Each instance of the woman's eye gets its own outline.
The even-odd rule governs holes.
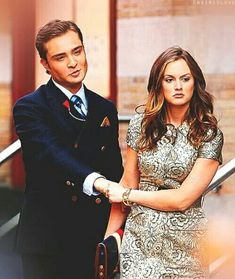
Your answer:
[[[170,83],[174,80],[172,78],[168,78],[164,80],[168,83]]]
[[[184,77],[182,80],[185,82],[189,81],[190,79],[190,77]]]

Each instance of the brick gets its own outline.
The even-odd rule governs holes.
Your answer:
[[[10,143],[11,135],[11,127],[10,129],[11,121],[11,116],[12,112],[11,103],[11,89],[10,84],[0,84],[0,98],[1,102],[0,113],[0,140],[1,138],[0,145],[0,151],[1,151],[7,147],[11,142]],[[8,161],[3,163],[0,168],[0,183],[4,185],[10,185],[11,175],[11,160]]]
[[[117,12],[118,18],[146,17],[147,16],[197,16],[198,14],[213,15],[219,15],[223,14],[228,15],[228,14],[233,15],[235,9],[235,5],[229,4],[229,1],[221,1],[197,0],[138,0],[118,0],[117,3]]]

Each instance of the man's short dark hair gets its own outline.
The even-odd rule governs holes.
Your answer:
[[[71,30],[78,34],[79,38],[83,44],[83,36],[81,31],[77,25],[72,21],[59,20],[57,19],[49,22],[47,24],[40,28],[36,37],[36,41],[35,45],[40,57],[44,59],[46,59],[47,50],[45,48],[45,43],[54,38],[62,35]]]

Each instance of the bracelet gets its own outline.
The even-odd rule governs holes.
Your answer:
[[[123,204],[127,206],[131,206],[135,204],[134,203],[130,201],[129,200],[129,196],[132,190],[133,189],[129,188],[125,190],[122,195],[122,200]]]

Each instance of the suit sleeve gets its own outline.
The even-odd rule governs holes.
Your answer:
[[[18,136],[21,142],[23,151],[23,155],[26,167],[26,170],[30,168],[34,168],[38,166],[51,165],[51,169],[58,172],[62,171],[68,176],[75,181],[77,181],[82,184],[87,175],[95,171],[82,161],[74,153],[71,147],[66,146],[58,135],[48,123],[47,114],[48,116],[48,108],[43,105],[35,102],[31,99],[23,98],[18,101],[14,107],[13,112],[15,127]]]

